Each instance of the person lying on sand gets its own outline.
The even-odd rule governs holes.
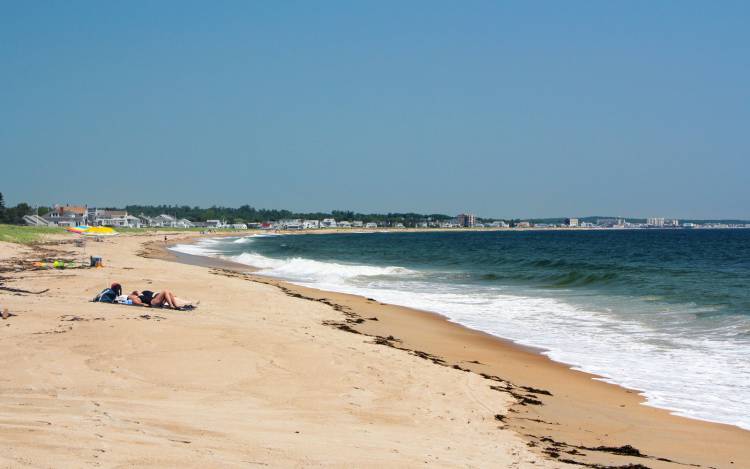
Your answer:
[[[195,307],[195,303],[177,298],[170,290],[164,290],[158,293],[154,293],[153,291],[145,290],[143,291],[134,291],[127,297],[132,301],[134,305],[156,307],[167,307],[175,309],[191,309]]]

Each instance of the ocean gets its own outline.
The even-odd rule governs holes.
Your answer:
[[[650,405],[670,410],[677,415],[731,424],[750,430],[750,230],[579,230],[571,231],[420,232],[352,233],[321,235],[267,235],[206,239],[192,245],[177,245],[173,249],[187,253],[225,258],[261,269],[259,273],[315,288],[363,295],[384,302],[440,313],[454,322],[523,344],[541,348],[552,359],[603,377],[605,381],[641,391]]]

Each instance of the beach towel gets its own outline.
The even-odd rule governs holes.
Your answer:
[[[93,302],[97,302],[114,303],[118,295],[112,288],[105,289],[94,297]]]

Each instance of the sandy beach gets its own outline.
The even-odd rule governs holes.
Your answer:
[[[549,360],[537,352],[451,323],[437,315],[384,304],[365,298],[304,288],[248,273],[248,267],[200,258],[179,257],[167,251],[161,235],[127,235],[87,244],[86,253],[104,257],[103,269],[32,270],[31,261],[47,256],[81,259],[85,253],[66,236],[34,248],[0,243],[0,306],[15,315],[0,321],[0,467],[373,467],[377,466],[500,467],[750,467],[750,433],[735,427],[676,417],[666,411],[641,405],[643,400],[636,392],[601,382]],[[90,298],[116,280],[127,290],[170,288],[180,297],[201,301],[199,309],[187,312],[91,303]],[[192,233],[169,237],[183,241],[200,235]]]

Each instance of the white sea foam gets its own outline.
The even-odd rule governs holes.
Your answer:
[[[317,261],[301,258],[294,258],[283,260],[274,259],[253,253],[243,253],[239,255],[228,257],[230,260],[259,268],[259,274],[266,275],[298,282],[316,282],[331,283],[343,282],[356,277],[368,277],[416,274],[416,272],[400,267],[382,267],[362,265],[352,265]]]
[[[322,289],[362,295],[384,302],[440,313],[455,322],[527,345],[546,349],[545,354],[554,360],[570,364],[577,369],[602,376],[604,381],[642,391],[649,405],[670,410],[678,415],[730,424],[750,430],[750,346],[748,340],[732,342],[732,335],[695,338],[671,329],[660,329],[642,321],[622,319],[602,307],[602,311],[573,305],[560,299],[517,294],[495,287],[479,287],[463,288],[455,285],[429,283],[420,273],[396,266],[384,267],[324,262],[301,258],[273,259],[254,253],[244,253],[227,258],[261,269],[259,273]],[[220,248],[209,242],[192,245],[178,245],[172,249],[197,255],[222,256]]]
[[[203,256],[210,256],[210,257],[219,255],[220,252],[214,248],[219,244],[219,241],[214,239],[202,239],[192,244],[179,244],[169,247],[170,250],[187,254]]]

